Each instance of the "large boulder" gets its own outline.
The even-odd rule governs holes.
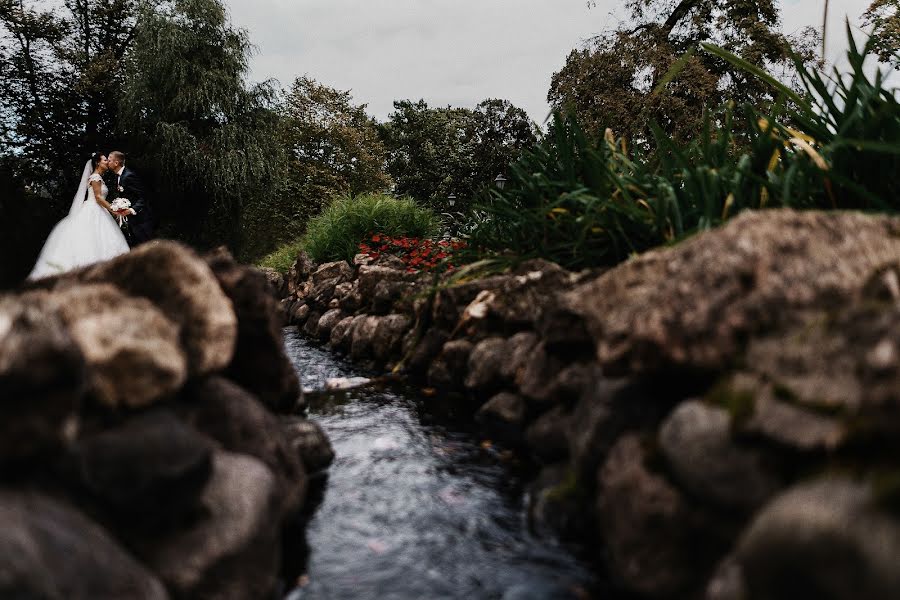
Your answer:
[[[895,514],[884,511],[869,486],[843,478],[829,478],[801,484],[777,497],[759,513],[740,539],[733,557],[749,597],[777,600],[810,597],[829,599],[850,599],[869,600],[900,597],[900,571],[897,567],[900,554],[900,529]]]
[[[133,250],[114,259],[60,277],[59,284],[64,285],[72,278],[88,283],[111,283],[129,295],[146,298],[179,327],[181,345],[187,357],[189,376],[200,376],[225,369],[232,360],[237,339],[237,320],[231,303],[207,264],[191,250],[179,243],[168,241],[155,241],[137,247]]]
[[[229,380],[219,377],[212,377],[186,389],[184,401],[179,408],[182,417],[195,428],[217,441],[226,451],[253,456],[265,464],[275,476],[280,490],[278,496],[283,501],[284,513],[297,512],[302,505],[306,490],[306,473],[288,435],[276,416],[269,412],[253,395]]]
[[[0,461],[5,463],[34,458],[57,451],[75,434],[77,422],[75,416],[87,387],[86,367],[83,355],[58,316],[43,308],[40,301],[25,303],[19,298],[0,299]]]
[[[574,313],[585,318],[597,345],[597,357],[608,373],[655,371],[679,367],[703,371],[717,371],[731,366],[744,349],[747,336],[796,320],[797,312],[812,307],[825,308],[843,306],[876,268],[900,260],[900,218],[846,212],[801,212],[782,210],[746,211],[721,228],[698,235],[674,247],[650,251],[563,295],[562,304]]]
[[[271,409],[288,411],[296,408],[301,391],[295,369],[285,353],[281,325],[276,302],[266,291],[267,281],[258,270],[239,265],[225,252],[218,252],[207,257],[207,261],[225,293],[230,300],[237,318],[238,336],[233,358],[227,368],[227,376],[255,394]]]
[[[762,456],[752,449],[740,446],[731,437],[731,419],[726,410],[695,401],[681,403],[666,420],[659,431],[659,443],[677,478],[694,496],[728,509],[734,509],[748,512],[760,507],[779,486],[779,482],[763,465]]]
[[[275,478],[265,465],[256,459],[245,455],[218,452],[214,455],[212,476],[202,494],[202,501],[205,511],[198,519],[175,530],[133,541],[131,545],[136,555],[156,573],[176,597],[187,598],[227,600],[268,597],[275,589],[279,563],[279,530],[280,526],[278,488]]]
[[[133,558],[100,527],[72,508],[43,495],[27,492],[0,491],[0,573],[0,597],[14,599],[85,600],[121,598],[140,600],[165,600],[169,597],[160,581]]]
[[[708,530],[698,523],[687,499],[661,475],[647,468],[647,452],[638,436],[627,433],[616,443],[599,473],[596,512],[601,535],[608,550],[611,574],[628,590],[647,597],[658,598],[680,597],[698,584],[712,560],[707,542],[700,533]]]
[[[211,474],[212,445],[209,440],[182,422],[167,410],[155,409],[131,418],[121,425],[79,439],[63,459],[61,471],[64,477],[89,507],[96,508],[104,518],[129,531],[128,537],[143,536],[157,528],[177,523],[199,507],[200,494]]]
[[[179,328],[146,298],[126,296],[111,284],[86,284],[59,289],[47,295],[46,306],[60,315],[86,360],[92,398],[110,408],[141,408],[175,395],[187,379],[187,361],[180,345]],[[25,302],[34,294],[27,294],[22,297]]]

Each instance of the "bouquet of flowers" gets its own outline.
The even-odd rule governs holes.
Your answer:
[[[127,222],[127,216],[137,214],[135,210],[131,207],[131,203],[127,198],[119,197],[114,200],[110,205],[110,210],[117,218],[120,227]]]

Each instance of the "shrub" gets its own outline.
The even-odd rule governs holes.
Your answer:
[[[286,273],[295,262],[299,253],[302,249],[302,244],[301,240],[296,240],[282,245],[275,250],[258,261],[256,266],[274,269],[282,273]]]
[[[434,212],[418,205],[412,200],[407,198],[399,199],[380,194],[367,194],[358,196],[338,198],[325,208],[321,214],[310,221],[301,244],[315,262],[341,260],[352,261],[360,243],[376,232],[392,237],[410,237],[425,238],[433,236],[439,231],[440,221]]]
[[[872,43],[860,51],[850,37],[847,72],[826,76],[814,69],[804,69],[799,58],[796,62],[805,93],[798,94],[757,67],[717,47],[705,44],[703,49],[767,82],[777,99],[773,114],[760,114],[750,105],[741,106],[742,119],[733,119],[732,105],[704,115],[702,129],[690,144],[678,144],[652,124],[657,149],[653,157],[630,153],[624,140],[616,140],[609,129],[599,143],[588,139],[573,116],[563,119],[555,114],[552,134],[512,166],[506,190],[491,190],[478,208],[482,217],[470,235],[472,250],[507,253],[523,258],[542,257],[572,268],[615,264],[632,254],[716,226],[744,209],[784,206],[800,209],[855,209],[894,212],[900,210],[900,180],[887,174],[900,171],[900,108],[894,90],[887,90],[882,73],[864,68]]]

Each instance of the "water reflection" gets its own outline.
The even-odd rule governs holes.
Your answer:
[[[386,599],[491,598],[523,600],[527,598],[590,598],[595,585],[587,569],[564,548],[551,540],[535,538],[527,531],[521,483],[504,461],[510,456],[483,445],[446,411],[436,411],[430,400],[420,402],[387,390],[366,389],[343,393],[313,394],[309,414],[327,430],[336,453],[322,501],[308,525],[309,556],[303,585],[290,598],[317,599],[371,598]],[[306,389],[321,390],[328,378],[365,375],[326,352],[310,346],[293,331],[285,330],[286,345]]]

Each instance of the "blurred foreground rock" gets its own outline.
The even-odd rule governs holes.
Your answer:
[[[283,349],[278,306],[273,294],[280,288],[278,279],[238,264],[223,250],[202,258],[178,243],[156,241],[111,261],[27,284],[0,299],[0,595],[5,598],[270,598],[278,586],[282,528],[295,527],[306,500],[308,463],[324,470],[333,456],[326,436],[296,411],[303,405],[299,381]],[[297,429],[305,427],[319,433],[297,445]]]

